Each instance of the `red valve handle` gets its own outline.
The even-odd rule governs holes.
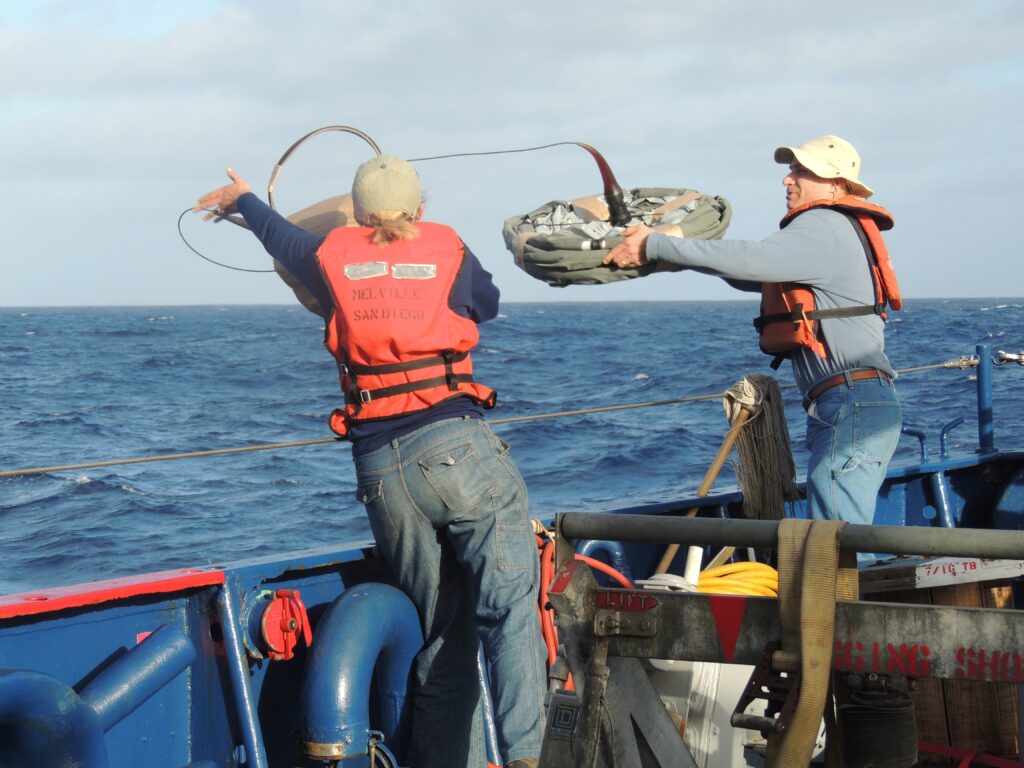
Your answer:
[[[312,634],[307,612],[298,590],[281,589],[275,592],[275,596],[266,607],[261,619],[263,639],[269,649],[268,656],[274,660],[288,660],[294,657],[294,649],[298,643],[300,633],[308,648],[312,642]]]

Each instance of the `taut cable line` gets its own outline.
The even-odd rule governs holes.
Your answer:
[[[342,442],[347,442],[344,438],[330,437],[261,444],[249,446],[186,452],[139,457],[0,471],[0,478],[6,478],[66,471],[184,459],[226,455]],[[493,425],[520,423],[583,415],[722,399],[726,393],[717,393],[582,409],[494,419],[487,419],[487,423]],[[979,365],[976,357],[962,357],[940,363],[897,370],[899,375],[937,369],[964,369]],[[794,388],[793,383],[779,387],[783,389]]]
[[[223,455],[342,442],[348,442],[342,437],[329,437],[295,441],[271,443],[240,447],[158,455],[154,456],[110,460],[4,471],[0,471],[0,478],[73,470],[191,458]],[[487,423],[493,425],[525,422],[572,416],[717,399],[723,397],[724,393],[712,394],[583,409],[495,419],[487,419]]]

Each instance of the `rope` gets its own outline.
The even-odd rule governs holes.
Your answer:
[[[343,442],[347,442],[345,438],[337,437],[330,437],[286,442],[261,444],[251,446],[159,455],[155,456],[120,459],[13,470],[0,471],[0,478],[73,470],[180,459],[233,454],[285,448]],[[723,394],[711,394],[612,406],[599,407],[569,411],[553,412],[529,416],[515,417],[487,420],[490,425],[517,423],[563,417],[700,401],[721,398]]]
[[[343,438],[319,438],[307,440],[265,444],[252,446],[210,450],[123,459],[119,459],[16,470],[12,470],[0,472],[0,478],[70,470],[95,468],[99,467],[143,463],[179,459],[232,454],[301,446],[343,441]]]
[[[64,471],[181,459],[234,454],[340,442],[346,442],[343,438],[330,437],[295,441],[262,444],[251,446],[168,454],[146,457],[140,457],[0,471],[0,478],[14,477]],[[718,393],[608,406],[488,420],[491,425],[519,423],[574,416],[720,399],[727,393]],[[898,370],[899,375],[927,370],[976,367],[979,361],[973,357],[962,357],[957,360],[952,360],[930,365]],[[795,384],[779,385],[780,389],[793,389]]]

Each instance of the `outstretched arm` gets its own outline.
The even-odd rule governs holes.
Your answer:
[[[331,305],[330,295],[325,285],[314,257],[325,237],[307,231],[289,222],[251,192],[251,186],[230,168],[226,170],[231,182],[200,197],[193,211],[207,210],[204,220],[221,219],[228,214],[237,211],[241,213],[248,227],[260,241],[269,254],[305,287],[317,300],[324,312],[328,312]]]

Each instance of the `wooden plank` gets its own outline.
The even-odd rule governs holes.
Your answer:
[[[860,571],[860,590],[862,595],[880,592],[891,592],[906,589],[923,589],[965,583],[1002,581],[1024,575],[1024,561],[970,557],[946,557],[930,558],[912,557],[882,561]]]
[[[1017,756],[1020,744],[1017,729],[1018,696],[1016,685],[919,678],[911,697],[914,701],[919,740],[1002,756]],[[876,578],[873,590],[863,599],[910,604],[926,604],[963,607],[1013,608],[1013,593],[1009,581],[993,581],[955,584],[924,589],[887,590],[899,582],[899,574],[889,573],[887,578]],[[948,764],[948,759],[922,753],[920,765]]]
[[[910,695],[914,703],[918,740],[945,745],[951,744],[947,720],[945,691],[942,680],[930,678],[918,678]],[[932,604],[930,590],[902,589],[904,590],[866,595],[864,599],[907,604],[928,605]],[[921,765],[948,764],[945,758],[923,754],[919,756]]]
[[[1003,684],[991,684],[966,681],[944,680],[943,685],[946,702],[946,713],[951,745],[970,750],[978,749],[996,755],[1016,755],[1018,751],[1017,724],[1017,701],[1016,686]],[[1012,588],[1007,584],[988,582],[975,585],[965,584],[931,589],[933,604],[981,607],[1012,608]]]

